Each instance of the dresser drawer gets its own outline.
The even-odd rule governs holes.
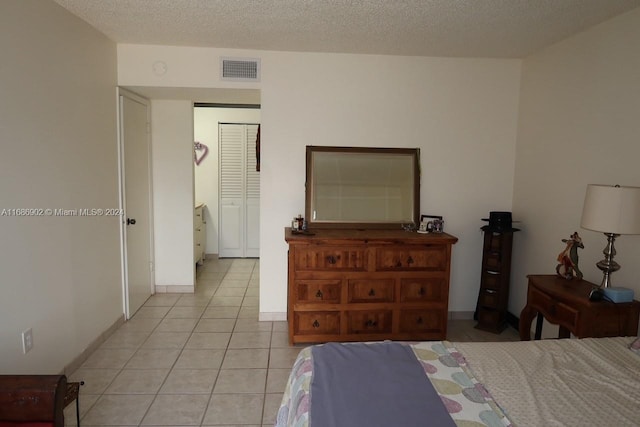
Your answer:
[[[542,312],[545,318],[552,323],[562,325],[572,330],[577,330],[578,321],[579,319],[579,311],[567,305],[557,301],[546,294],[530,287],[527,304],[535,307],[538,311]]]
[[[491,269],[495,270],[499,270],[502,266],[502,258],[500,253],[492,252],[488,252],[484,254],[483,264],[483,268],[491,270]]]
[[[400,293],[400,302],[442,302],[446,300],[448,294],[447,287],[447,280],[444,278],[401,278]]]
[[[390,333],[392,329],[392,312],[389,310],[380,310],[376,311],[347,311],[347,318],[348,334],[367,334]]]
[[[414,310],[401,310],[399,324],[399,332],[403,333],[420,332],[442,332],[445,328],[446,314],[443,310],[423,309],[416,309]]]
[[[400,270],[419,271],[446,271],[447,267],[447,249],[445,246],[437,245],[412,248],[406,246],[400,247],[378,248],[376,251],[376,270],[381,271],[396,271]]]
[[[293,322],[294,333],[299,335],[338,334],[340,331],[340,312],[295,312]]]
[[[341,280],[337,279],[333,280],[295,280],[296,292],[295,301],[299,303],[317,303],[336,304],[340,302],[341,294]]]
[[[394,302],[394,279],[348,279],[348,303],[381,302]]]
[[[367,268],[367,258],[365,248],[358,248],[338,247],[324,246],[326,247],[308,248],[298,248],[295,253],[294,265],[295,271],[365,271]]]

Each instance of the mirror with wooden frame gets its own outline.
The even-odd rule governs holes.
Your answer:
[[[309,228],[371,228],[398,229],[407,224],[418,224],[420,205],[419,197],[420,187],[419,149],[306,146],[306,189],[305,212]]]

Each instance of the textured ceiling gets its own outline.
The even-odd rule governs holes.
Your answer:
[[[425,56],[522,58],[542,48],[612,17],[640,6],[640,0],[54,0],[118,43],[148,44],[270,50],[383,54]]]

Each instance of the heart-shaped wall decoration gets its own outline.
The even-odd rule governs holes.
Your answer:
[[[204,144],[198,141],[194,142],[194,160],[196,165],[199,166],[200,164],[208,154],[208,147]]]

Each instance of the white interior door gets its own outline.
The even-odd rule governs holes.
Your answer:
[[[151,200],[149,113],[149,101],[121,90],[120,98],[121,148],[121,177],[122,201],[124,210],[123,227],[123,270],[125,294],[125,311],[127,318],[131,317],[151,295],[153,282]]]
[[[219,124],[220,163],[219,216],[219,257],[235,257],[239,258],[259,256],[259,174],[256,170],[256,140],[258,124]]]

